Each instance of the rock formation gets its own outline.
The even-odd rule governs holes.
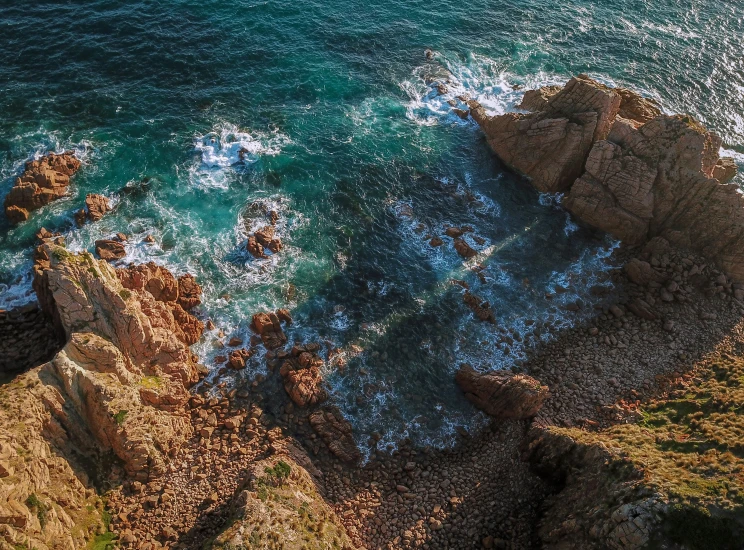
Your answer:
[[[333,510],[324,501],[318,489],[320,482],[305,468],[313,469],[307,456],[295,448],[293,455],[281,454],[251,464],[245,486],[237,492],[232,504],[232,515],[234,522],[208,547],[214,549],[254,548],[273,547],[270,541],[279,541],[276,546],[290,550],[336,548],[349,550],[353,547],[343,526]],[[299,465],[300,460],[307,467]],[[304,460],[298,459],[298,453]]]
[[[462,365],[456,375],[456,381],[469,400],[489,415],[499,419],[523,419],[535,416],[549,395],[548,387],[540,384],[537,380],[527,375],[498,370],[485,373],[476,372],[470,365]]]
[[[280,374],[284,382],[285,389],[295,404],[302,407],[320,404],[328,398],[328,394],[323,385],[323,379],[321,373],[321,369],[323,365],[323,360],[317,353],[321,346],[316,343],[311,343],[304,345],[294,345],[289,353],[285,352],[281,355],[286,355],[280,369]]]
[[[6,197],[4,203],[6,217],[13,223],[19,223],[28,219],[31,211],[38,209],[53,201],[66,196],[71,177],[82,165],[71,150],[61,154],[50,153],[40,159],[26,162],[23,174],[16,178],[14,185]]]
[[[271,350],[276,349],[286,344],[287,338],[280,323],[284,321],[291,324],[291,319],[286,312],[286,310],[280,310],[276,313],[267,313],[263,312],[255,314],[252,319],[251,327],[260,337],[265,347]]]
[[[86,220],[93,222],[100,220],[104,215],[112,209],[109,201],[105,196],[98,194],[88,194],[85,201],[85,208],[81,209],[75,213],[75,219],[78,226],[82,226]]]
[[[102,259],[108,261],[113,261],[121,259],[126,256],[126,251],[124,245],[120,241],[112,239],[101,239],[95,241],[95,250],[97,255]]]
[[[334,455],[344,462],[353,463],[361,459],[361,454],[355,443],[353,436],[352,428],[348,421],[343,417],[338,409],[334,407],[326,407],[311,414],[309,418],[310,425],[325,443]]]
[[[607,232],[631,245],[637,245],[660,235],[674,245],[700,253],[714,261],[737,282],[744,282],[744,199],[737,186],[728,184],[737,171],[732,159],[718,157],[722,139],[688,116],[662,114],[655,102],[622,88],[612,89],[580,74],[561,89],[548,88],[526,93],[521,107],[531,109],[531,113],[512,113],[491,117],[476,102],[470,102],[472,116],[482,127],[493,150],[507,165],[529,177],[538,190],[548,192],[566,192],[565,207],[583,222]]]
[[[129,475],[142,482],[164,473],[167,455],[173,455],[193,431],[187,412],[188,388],[199,379],[197,364],[187,345],[201,334],[201,323],[178,305],[178,286],[170,273],[154,265],[117,270],[88,253],[73,255],[48,236],[36,252],[35,285],[44,311],[55,319],[67,342],[53,360],[17,378],[13,384],[2,387],[3,402],[9,405],[0,411],[0,452],[3,468],[14,473],[0,482],[0,538],[36,548],[80,548],[95,535],[101,511],[90,488],[92,467],[109,453],[117,458]]]

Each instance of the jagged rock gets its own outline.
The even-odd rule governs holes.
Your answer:
[[[81,164],[71,151],[60,154],[51,153],[37,160],[27,162],[23,174],[15,180],[14,185],[6,196],[4,203],[6,217],[13,223],[19,223],[28,219],[30,212],[65,196],[70,182],[70,177],[79,170]]]
[[[338,409],[334,407],[327,407],[310,414],[309,421],[312,428],[318,434],[328,447],[332,453],[344,462],[353,463],[360,460],[361,454],[355,443],[351,425],[343,417]]]
[[[108,261],[114,261],[122,258],[126,256],[126,251],[124,246],[121,242],[109,239],[103,239],[95,241],[95,246],[96,254],[102,259]]]
[[[282,549],[290,550],[332,548],[352,549],[353,546],[339,518],[321,495],[322,485],[308,457],[301,451],[293,447],[277,455],[251,464],[246,474],[247,484],[238,491],[232,501],[230,518],[234,518],[229,525],[207,548],[225,550],[232,548],[244,548],[256,546],[250,541],[278,540]]]
[[[188,311],[201,304],[201,299],[202,289],[193,276],[189,274],[186,274],[178,277],[178,303],[184,310]]]
[[[2,534],[36,548],[84,548],[88,542],[90,524],[99,521],[101,505],[85,472],[95,473],[90,465],[110,453],[117,456],[129,474],[142,482],[165,473],[167,456],[189,439],[193,430],[186,408],[189,397],[188,388],[200,378],[188,346],[176,336],[178,322],[168,303],[158,300],[146,288],[152,288],[162,299],[166,285],[147,285],[148,276],[140,287],[125,288],[116,269],[87,253],[71,254],[43,231],[44,240],[36,253],[35,282],[42,304],[58,321],[68,342],[53,360],[20,376],[17,384],[0,387],[4,407],[0,409],[0,462],[15,475],[3,478],[3,490],[0,494],[0,521],[7,520]],[[42,528],[36,516],[39,505],[45,508],[46,525]],[[32,494],[36,496],[32,504],[17,506],[17,498],[25,499]],[[138,280],[133,274],[125,280]]]
[[[543,110],[527,114],[511,113],[492,117],[476,102],[470,102],[471,115],[482,128],[491,147],[504,163],[530,178],[537,189],[544,192],[558,192],[566,190],[581,175],[586,158],[594,142],[607,136],[620,107],[621,97],[611,89],[585,76],[581,75],[572,79],[558,92],[548,97],[544,104]],[[534,93],[527,102],[537,104]]]
[[[535,90],[530,90],[526,91],[521,102],[518,106],[519,109],[534,112],[545,110],[547,103],[550,98],[561,90],[561,87],[556,85],[551,85],[549,86],[545,86]]]
[[[535,416],[549,395],[549,389],[530,376],[522,374],[515,374],[510,371],[491,371],[487,373],[479,373],[467,364],[461,366],[456,375],[456,381],[469,400],[489,415],[501,419],[523,419]]]
[[[658,316],[654,309],[644,300],[639,298],[636,298],[627,304],[628,309],[632,312],[637,316],[643,319],[650,320],[654,320],[658,318]]]
[[[256,241],[262,246],[269,249],[271,252],[276,253],[282,249],[282,241],[274,235],[275,231],[273,225],[269,225],[261,228],[254,233]]]
[[[323,360],[317,353],[319,346],[315,344],[308,344],[304,346],[294,346],[280,368],[280,374],[284,382],[285,389],[293,402],[300,406],[310,406],[319,404],[327,400],[328,394],[324,387],[321,372],[323,365]]]
[[[641,124],[645,123],[662,114],[662,112],[655,100],[641,97],[636,93],[630,90],[623,88],[616,88],[613,90],[621,96],[621,103],[618,116]]]
[[[95,222],[101,219],[105,213],[111,210],[111,207],[109,201],[105,196],[98,194],[88,194],[85,201],[87,212],[87,217],[91,222]]]
[[[728,183],[736,176],[738,169],[734,159],[729,157],[720,157],[713,169],[712,173],[712,177],[716,179],[723,184]]]
[[[233,350],[229,355],[227,362],[230,367],[237,370],[245,368],[246,364],[246,360],[253,355],[253,351],[243,348],[238,350]]]
[[[735,185],[723,184],[736,174],[733,160],[718,158],[722,140],[688,115],[663,115],[655,102],[624,88],[612,89],[579,74],[557,92],[545,89],[526,94],[525,107],[540,109],[528,114],[512,113],[491,117],[475,101],[470,104],[472,116],[482,128],[494,152],[508,165],[529,177],[538,191],[568,191],[563,205],[582,222],[605,231],[631,245],[640,245],[655,237],[662,236],[676,247],[689,249],[711,259],[736,282],[744,282],[744,198]]]
[[[246,247],[248,252],[255,258],[266,258],[263,245],[260,244],[255,236],[249,236]]]
[[[279,317],[276,313],[269,313],[261,312],[253,315],[251,327],[260,337],[263,343],[268,349],[276,349],[286,344],[287,338],[281,326],[281,321]]]
[[[483,300],[477,296],[467,291],[463,294],[463,301],[473,312],[478,319],[482,321],[486,321],[491,323],[495,323],[495,319],[494,314],[488,302]]]

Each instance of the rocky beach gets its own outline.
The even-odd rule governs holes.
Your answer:
[[[230,335],[201,309],[206,281],[152,262],[121,262],[135,237],[121,232],[95,242],[95,254],[67,249],[65,236],[42,228],[37,232],[32,273],[36,302],[1,314],[4,384],[0,389],[0,549],[64,549],[409,548],[739,548],[744,527],[740,415],[744,341],[744,257],[738,252],[744,231],[744,202],[735,183],[736,163],[719,155],[722,140],[689,115],[664,115],[659,105],[630,90],[608,86],[581,74],[564,84],[525,92],[519,111],[495,115],[467,96],[452,102],[459,118],[473,119],[500,162],[524,177],[518,183],[561,195],[554,216],[569,214],[588,231],[607,232],[621,243],[612,250],[606,279],[589,290],[605,300],[558,300],[573,290],[571,280],[543,296],[573,320],[544,340],[530,322],[533,344],[508,369],[458,363],[450,372],[457,392],[488,418],[480,429],[455,428],[455,444],[443,449],[404,438],[394,450],[373,434],[371,448],[336,401],[328,369],[344,371],[347,358],[364,352],[320,339],[292,340],[296,312],[288,308],[250,311],[249,336]],[[46,155],[26,165],[4,201],[8,220],[21,224],[42,206],[63,198],[81,164],[72,153]],[[476,230],[466,224],[415,234],[425,248],[452,248],[480,283],[452,278],[463,310],[477,323],[503,329],[494,307],[471,287],[489,280]],[[281,213],[256,207],[246,233],[245,251],[257,260],[292,253],[283,242]],[[103,222],[114,207],[106,196],[89,194],[75,216],[79,230]],[[217,350],[213,365],[205,365],[195,349],[206,341]],[[515,347],[516,334],[501,330],[502,345]],[[265,374],[251,374],[255,362],[265,365]],[[137,246],[152,246],[154,238],[140,238]],[[415,215],[405,208],[397,213],[404,220]],[[436,94],[447,83],[432,82]]]

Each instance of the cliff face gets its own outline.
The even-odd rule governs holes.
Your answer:
[[[184,280],[184,297],[179,291],[179,282],[166,270],[153,266],[117,270],[87,253],[74,255],[48,238],[37,251],[36,282],[44,308],[51,310],[68,341],[63,349],[49,362],[21,376],[0,391],[3,407],[0,411],[0,460],[4,474],[0,479],[0,536],[9,544],[25,544],[30,548],[78,548],[105,528],[90,474],[107,461],[119,462],[129,475],[142,482],[165,472],[166,461],[193,432],[186,408],[188,389],[200,376],[188,345],[201,335],[202,324],[181,306],[198,304],[198,288],[190,278]]]
[[[637,245],[660,235],[676,246],[693,250],[713,260],[736,281],[744,282],[744,198],[735,185],[728,184],[736,172],[733,160],[719,157],[721,139],[690,117],[662,115],[655,104],[626,89],[612,89],[582,75],[572,79],[559,92],[553,87],[526,93],[521,107],[535,110],[529,114],[513,113],[490,117],[478,103],[471,103],[471,114],[483,129],[492,148],[506,164],[530,178],[539,191],[567,193],[563,205],[583,222],[603,230],[631,245]]]

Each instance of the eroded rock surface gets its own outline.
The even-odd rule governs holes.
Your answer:
[[[522,374],[515,374],[510,371],[491,371],[487,373],[480,373],[468,365],[462,365],[456,375],[456,381],[469,400],[473,402],[476,406],[491,416],[501,419],[523,419],[535,416],[549,395],[548,387],[541,384],[532,377]]]
[[[309,418],[310,425],[326,444],[333,454],[337,456],[341,461],[352,463],[356,462],[361,458],[361,454],[354,440],[353,435],[352,428],[348,421],[343,417],[338,409],[334,407],[326,407],[311,414]]]
[[[736,281],[744,281],[744,199],[736,185],[727,184],[736,174],[736,166],[731,159],[718,157],[722,139],[689,116],[662,114],[656,103],[624,88],[611,89],[581,74],[572,79],[559,91],[549,88],[527,92],[522,107],[534,110],[528,114],[511,113],[490,117],[481,106],[471,102],[472,116],[482,127],[492,148],[505,163],[530,178],[538,191],[567,192],[564,206],[583,222],[607,232],[631,245],[638,245],[660,235],[675,246],[700,253],[714,261]]]
[[[4,205],[6,217],[13,223],[19,223],[28,219],[31,211],[38,209],[53,201],[66,196],[71,177],[82,165],[71,150],[61,154],[50,153],[40,159],[26,162],[23,174],[16,179],[13,187],[5,198]]]
[[[294,403],[302,407],[320,404],[328,398],[328,394],[324,387],[321,372],[324,363],[322,358],[317,354],[321,346],[315,342],[304,345],[294,345],[280,367],[280,374],[284,382],[285,389]]]

